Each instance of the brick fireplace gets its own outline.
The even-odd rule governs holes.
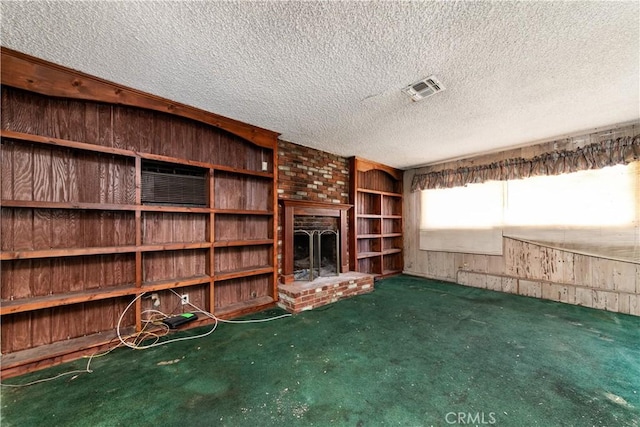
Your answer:
[[[347,216],[351,208],[348,204],[350,179],[348,159],[340,156],[280,140],[278,146],[278,193],[280,200],[278,236],[279,243],[278,264],[279,268],[278,305],[288,311],[294,313],[319,307],[339,300],[373,291],[374,283],[372,275],[349,271],[348,246],[348,227]],[[332,275],[316,277],[311,281],[295,279],[294,252],[296,247],[295,236],[295,229],[320,230],[334,230],[338,232],[338,276]],[[324,255],[328,248],[322,250]]]
[[[374,289],[373,275],[350,271],[347,253],[348,230],[347,225],[347,213],[351,205],[343,204],[283,199],[279,201],[283,207],[282,229],[283,263],[278,305],[288,311],[295,313],[319,307],[346,298],[370,292]],[[327,231],[335,229],[338,242],[337,249],[338,261],[337,269],[339,274],[313,278],[313,280],[296,280],[294,259],[296,250],[295,235],[296,226],[300,229]]]

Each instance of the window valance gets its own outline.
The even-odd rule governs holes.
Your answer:
[[[479,183],[491,180],[499,181],[521,179],[534,176],[547,175],[554,175],[629,163],[640,160],[640,135],[635,135],[608,140],[588,145],[572,151],[568,150],[558,151],[542,154],[529,159],[519,158],[507,159],[497,162],[474,166],[451,169],[415,175],[412,182],[411,190],[415,191],[427,189],[448,188],[462,186],[471,183]]]

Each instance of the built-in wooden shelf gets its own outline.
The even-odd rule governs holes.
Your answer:
[[[112,204],[76,202],[62,202],[42,201],[20,200],[1,200],[0,206],[18,208],[53,209],[66,209],[85,210],[108,211],[128,211],[179,213],[211,213],[213,209],[205,207],[177,206],[153,205]]]
[[[400,248],[389,248],[391,249],[387,249],[383,250],[382,254],[384,255],[388,255],[396,253],[401,253],[402,251],[402,249]]]
[[[256,210],[234,209],[214,209],[213,212],[224,215],[224,214],[233,215],[246,215],[267,216],[273,216],[275,212],[269,211]]]
[[[216,241],[213,246],[216,247],[224,247],[245,246],[268,245],[272,245],[275,241],[272,239],[257,239],[253,240],[234,240],[220,241]]]
[[[197,213],[204,214],[211,213],[211,208],[203,207],[179,206],[153,205],[138,205],[134,209],[143,212],[152,212],[175,213]]]
[[[383,255],[382,254],[382,252],[358,252],[357,256],[359,260],[360,259],[369,258],[379,256]]]
[[[274,268],[270,266],[259,266],[255,267],[249,267],[226,271],[216,272],[214,278],[216,281],[220,281],[239,278],[240,277],[246,277],[264,274],[273,273]]]
[[[123,286],[98,289],[93,289],[50,295],[22,299],[8,300],[4,300],[0,301],[0,315],[10,314],[55,307],[92,301],[135,294],[141,292],[132,284]]]
[[[354,157],[350,160],[351,174],[350,199],[354,207],[354,212],[350,217],[351,240],[350,261],[354,270],[379,276],[394,274],[402,271],[402,237],[402,171],[374,162]],[[386,246],[393,246],[393,248],[381,249]]]
[[[1,207],[24,208],[49,209],[67,209],[88,210],[111,211],[134,211],[139,208],[138,206],[125,204],[108,204],[94,203],[72,202],[33,201],[29,200],[2,200],[0,203]]]
[[[2,66],[3,127],[0,131],[1,227],[2,296],[21,295],[21,299],[0,301],[2,329],[2,376],[15,375],[89,354],[110,344],[120,314],[134,298],[146,292],[166,293],[178,289],[200,307],[222,316],[242,315],[273,305],[277,298],[277,216],[278,134],[89,76],[3,47]],[[141,298],[131,305],[123,326],[129,333],[142,328],[144,311],[153,307],[169,314],[176,310],[172,297],[155,299]],[[188,327],[214,322],[204,316]],[[248,301],[238,301],[248,295],[261,295]],[[32,343],[48,343],[28,349]]]
[[[373,194],[381,195],[391,197],[403,198],[401,193],[397,193],[384,191],[367,189],[368,188],[360,188],[357,188],[357,191],[362,193]]]
[[[64,248],[57,249],[39,250],[11,251],[4,251],[0,253],[0,260],[32,259],[43,258],[53,258],[82,256],[112,254],[130,253],[141,252],[151,252],[177,250],[202,249],[210,248],[211,242],[189,242],[187,243],[171,243],[157,244],[116,246],[104,247]]]
[[[141,287],[136,289],[139,291],[150,292],[169,289],[205,284],[210,283],[211,277],[207,275],[199,275],[183,278],[176,278],[165,280],[143,282]]]

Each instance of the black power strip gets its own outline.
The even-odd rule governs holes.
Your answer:
[[[182,325],[187,323],[198,319],[197,315],[193,313],[183,313],[183,314],[171,317],[166,318],[161,322],[167,325],[170,329],[174,329]]]

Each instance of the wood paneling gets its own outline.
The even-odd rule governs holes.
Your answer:
[[[154,212],[144,212],[142,219],[142,242],[145,244],[183,242],[207,242],[207,237],[206,232],[207,214],[201,214],[172,213]]]
[[[278,134],[273,132],[220,116],[178,103],[147,94],[82,73],[2,47],[2,84],[52,96],[58,97],[107,102],[114,104],[135,106],[150,110],[165,112],[202,122],[235,134],[260,146],[273,148]]]
[[[113,330],[121,313],[132,298],[144,291],[161,293],[162,309],[174,313],[172,288],[188,294],[193,304],[212,311],[214,306],[227,316],[263,308],[276,300],[276,183],[277,134],[154,97],[2,49],[1,184],[2,211],[0,218],[1,245],[2,355],[21,354],[12,358],[12,373],[20,366],[47,366],[38,362],[47,351],[69,341],[68,354],[77,354],[81,337]],[[141,204],[141,171],[143,159],[200,167],[208,173],[209,204],[205,207],[151,206]],[[124,318],[124,327],[141,326],[142,309],[151,303],[145,299],[134,304]],[[101,335],[94,335],[96,346],[105,344]],[[28,349],[45,345],[39,355]],[[262,171],[262,160],[268,163],[268,171]],[[180,305],[177,312],[190,308]],[[56,355],[51,361],[65,359]]]
[[[273,239],[272,233],[273,231],[271,226],[273,219],[270,217],[258,217],[243,215],[216,215],[215,242],[225,241],[248,240]]]
[[[272,275],[262,275],[251,277],[227,280],[218,282],[216,286],[216,293],[215,308],[218,309],[227,306],[244,302],[258,299],[266,296],[270,296]]]
[[[261,178],[222,172],[215,173],[215,193],[219,195],[216,199],[215,209],[257,210],[268,211],[273,211],[273,192],[271,182]]]
[[[220,248],[216,250],[216,254],[214,268],[215,273],[225,273],[236,270],[248,268],[254,268],[263,267],[271,265],[272,254],[272,247],[268,246],[257,246],[253,247],[240,247]]]

